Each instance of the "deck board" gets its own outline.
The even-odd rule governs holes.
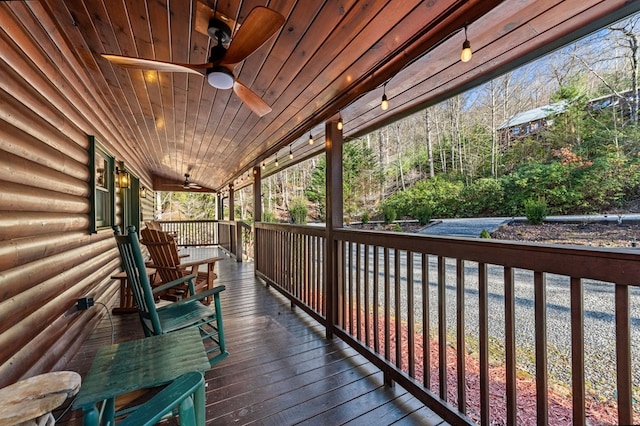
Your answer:
[[[263,425],[326,425],[349,424],[353,425],[414,424],[445,425],[439,417],[399,386],[384,386],[383,373],[340,339],[326,340],[322,326],[299,309],[292,309],[287,299],[255,277],[252,263],[236,263],[229,258],[217,264],[217,285],[226,285],[221,298],[227,346],[230,355],[206,373],[207,387],[207,425],[239,425],[251,423]],[[110,343],[112,330],[106,316],[66,368],[85,375],[98,347]],[[143,337],[136,314],[113,316],[116,341],[124,341]],[[81,425],[78,411],[65,414],[57,423],[64,425]],[[207,249],[206,255],[219,255],[218,249]],[[198,249],[184,250],[198,256]]]

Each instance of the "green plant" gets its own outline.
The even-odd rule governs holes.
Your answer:
[[[289,209],[289,213],[292,223],[297,224],[306,224],[307,220],[308,209],[306,204],[306,200],[302,198],[295,198],[290,202]]]
[[[483,229],[480,234],[479,237],[480,238],[486,239],[490,239],[491,237],[490,233],[485,229]]]
[[[393,222],[396,218],[396,210],[390,205],[385,205],[382,212],[383,214],[383,219],[385,224],[389,224]]]
[[[432,217],[432,211],[430,207],[426,206],[421,206],[416,209],[415,213],[415,217],[418,221],[421,226],[428,224]]]
[[[531,198],[524,201],[525,214],[528,220],[531,224],[538,225],[542,223],[546,217],[548,213],[547,204],[544,198],[540,197],[536,199]]]
[[[369,222],[370,218],[370,216],[368,212],[364,212],[361,217],[361,223],[363,224],[367,224]]]
[[[271,211],[267,211],[269,210],[262,212],[262,218],[261,216],[262,222],[270,223],[274,223],[278,221],[277,220],[275,214]]]
[[[395,223],[394,226],[394,232],[401,232],[403,231],[402,227],[399,223]]]

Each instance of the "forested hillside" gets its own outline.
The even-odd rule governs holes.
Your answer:
[[[345,219],[351,221],[379,217],[414,218],[424,222],[434,217],[500,216],[524,215],[524,202],[545,204],[549,214],[612,212],[637,207],[633,204],[640,196],[640,154],[638,118],[638,37],[640,33],[640,17],[636,16],[476,88],[345,144],[344,163]],[[324,155],[298,164],[263,181],[263,210],[266,220],[322,221],[324,213]],[[566,107],[559,113],[548,112],[549,125],[525,136],[511,134],[503,125],[519,113],[559,102]],[[249,187],[235,193],[236,218],[252,219],[252,198]],[[163,211],[176,211],[164,200]]]

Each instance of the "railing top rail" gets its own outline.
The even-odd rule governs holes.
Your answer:
[[[441,255],[445,257],[458,258],[466,260],[557,274],[637,286],[640,285],[640,251],[632,248],[603,248],[532,243],[474,238],[433,236],[377,231],[349,230],[342,228],[334,231],[335,239],[376,246],[393,248],[421,253]]]
[[[217,220],[211,219],[201,219],[197,220],[157,220],[156,222],[161,223],[159,224],[168,223],[166,224],[173,223],[209,223],[218,222]]]
[[[254,225],[256,229],[275,230],[275,231],[288,232],[297,234],[301,234],[320,237],[326,237],[326,226],[306,225],[298,225],[278,223],[256,222]]]

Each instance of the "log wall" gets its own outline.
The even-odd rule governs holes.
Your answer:
[[[136,146],[120,123],[112,122],[108,107],[101,99],[90,70],[69,53],[68,41],[55,31],[46,10],[37,2],[1,2],[0,7],[0,387],[32,375],[63,368],[105,313],[102,303],[110,308],[118,299],[118,286],[109,276],[120,270],[119,258],[110,229],[103,229],[94,234],[89,233],[90,194],[89,145],[88,136],[93,135],[109,152],[136,174],[147,189],[147,196],[140,202],[144,219],[153,218],[153,198],[150,176],[143,171],[132,147]],[[86,295],[93,297],[97,304],[85,311],[76,311],[76,299]]]

